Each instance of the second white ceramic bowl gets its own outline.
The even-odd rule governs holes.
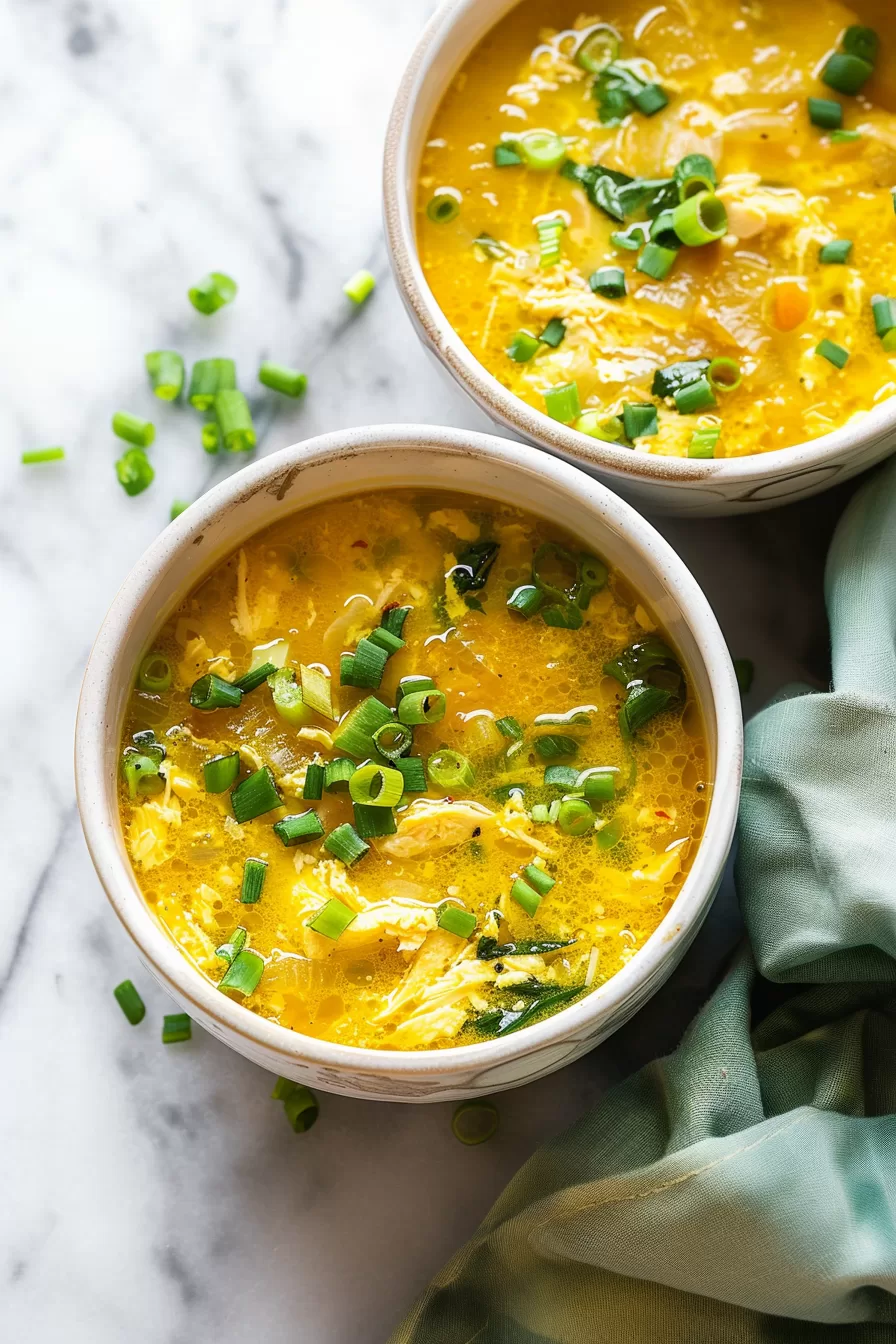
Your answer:
[[[448,373],[500,427],[585,469],[644,510],[660,513],[714,515],[762,509],[817,493],[868,468],[896,449],[896,399],[873,409],[863,420],[801,445],[745,457],[711,460],[690,460],[636,453],[588,438],[528,405],[504,388],[467,349],[441,311],[423,273],[416,248],[415,207],[418,167],[431,120],[450,82],[473,48],[518,0],[446,0],[426,27],[399,87],[388,128],[384,160],[384,210],[390,254],[398,287],[420,338]]]
[[[217,1037],[268,1070],[323,1089],[361,1097],[417,1102],[470,1097],[512,1087],[546,1074],[587,1051],[627,1020],[670,974],[694,936],[712,902],[733,835],[739,794],[742,748],[740,699],[725,642],[700,587],[656,531],[611,492],[562,461],[494,437],[423,426],[384,426],[331,434],[285,449],[241,471],[205,495],[161,534],[125,581],[99,633],[85,673],[76,733],[76,780],[83,827],[92,858],[111,903],[150,970],[188,1014]],[[708,738],[711,793],[705,832],[689,874],[672,909],[643,948],[615,977],[573,1006],[512,1036],[452,1049],[400,1052],[350,1048],[299,1034],[259,1016],[223,994],[187,960],[145,904],[128,857],[118,813],[117,778],[123,719],[137,668],[164,620],[211,569],[249,536],[294,511],[349,494],[401,487],[468,491],[529,510],[567,529],[625,575],[651,606],[679,649],[703,715]]]

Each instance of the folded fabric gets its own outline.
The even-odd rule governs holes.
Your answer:
[[[879,471],[857,494],[840,522],[828,561],[826,591],[833,646],[833,691],[822,695],[793,687],[749,723],[737,870],[738,893],[750,941],[673,1056],[649,1064],[522,1168],[479,1230],[433,1283],[394,1337],[394,1344],[767,1344],[882,1344],[896,1341],[896,462]],[[801,986],[750,1031],[756,964],[765,979]]]

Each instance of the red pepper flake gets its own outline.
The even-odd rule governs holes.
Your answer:
[[[368,545],[367,540],[359,539],[350,544],[352,548],[360,548],[367,549]]]
[[[671,820],[669,814],[662,810],[656,810],[655,815],[659,817],[667,820]]]

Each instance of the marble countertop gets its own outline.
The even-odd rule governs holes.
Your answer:
[[[393,90],[431,0],[256,0],[2,1],[4,135],[0,144],[0,271],[5,339],[0,407],[4,657],[0,666],[7,776],[2,822],[8,859],[0,911],[0,1129],[5,1175],[0,1237],[2,1335],[41,1344],[190,1344],[258,1339],[316,1344],[378,1344],[532,1150],[642,1060],[673,1046],[739,933],[730,885],[677,976],[632,1023],[597,1052],[555,1076],[501,1097],[501,1135],[479,1149],[464,1149],[450,1136],[450,1106],[402,1107],[323,1096],[320,1123],[305,1137],[294,1137],[269,1094],[272,1079],[197,1029],[190,1045],[162,1048],[157,1023],[170,1004],[148,977],[106,903],[85,851],[73,798],[70,742],[79,683],[92,638],[122,577],[166,521],[173,497],[194,498],[230,466],[202,454],[195,418],[152,400],[143,380],[143,351],[173,345],[188,357],[230,352],[248,373],[267,354],[309,371],[308,397],[260,420],[262,454],[319,432],[367,422],[421,421],[487,429],[486,420],[443,381],[420,350],[390,281],[379,217],[380,146]],[[785,680],[827,681],[827,642],[820,588],[823,554],[844,490],[785,510],[735,520],[659,524],[704,584],[735,654],[755,658],[754,708]],[[109,416],[121,407],[155,418],[154,487],[132,500],[116,484]],[[238,302],[209,321],[185,301],[187,286],[211,267],[239,278]],[[131,976],[147,998],[148,1021],[132,1030],[117,1010],[110,989]],[[377,273],[379,289],[361,313],[349,313],[340,283],[360,265]],[[19,467],[22,449],[64,443],[64,465]]]

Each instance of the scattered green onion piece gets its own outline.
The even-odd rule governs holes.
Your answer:
[[[566,325],[560,318],[552,318],[547,324],[540,335],[539,341],[553,348],[557,348],[561,344],[565,337],[566,333]]]
[[[545,592],[540,588],[530,583],[516,588],[511,595],[506,604],[508,608],[518,613],[527,619],[538,612],[545,603]]]
[[[708,157],[700,153],[696,153],[685,156],[674,169],[673,176],[678,185],[679,199],[682,201],[703,191],[714,191],[717,184],[717,179],[714,166]]]
[[[116,474],[119,482],[129,496],[136,496],[149,487],[155,476],[155,472],[143,449],[134,447],[125,451],[115,464]]]
[[[396,637],[402,637],[405,622],[412,609],[410,606],[396,606],[384,611],[381,620],[381,627]]]
[[[550,734],[538,738],[535,743],[535,750],[543,760],[550,761],[562,756],[575,756],[578,752],[578,743],[575,739],[562,735]]]
[[[858,56],[872,65],[876,62],[880,49],[880,39],[876,31],[868,27],[860,25],[850,25],[845,31],[841,40],[842,49],[849,54]]]
[[[528,168],[538,171],[552,171],[558,169],[566,157],[566,146],[564,140],[554,131],[543,129],[533,129],[524,132],[515,142],[515,146]]]
[[[549,267],[559,262],[561,254],[561,238],[565,228],[565,223],[561,218],[553,217],[549,219],[539,221],[536,226],[539,246],[539,261],[541,267]]]
[[[591,715],[585,708],[575,708],[562,713],[539,713],[534,720],[534,727],[539,728],[547,726],[554,727],[564,727],[575,726],[588,727],[591,723]],[[602,582],[597,586],[604,586]]]
[[[589,278],[589,285],[592,291],[599,294],[608,299],[619,299],[626,295],[626,281],[624,272],[621,268],[612,266],[604,266],[593,272]]]
[[[843,111],[842,104],[834,100],[813,97],[809,97],[807,103],[810,122],[821,129],[832,130],[842,127]]]
[[[412,756],[403,757],[393,761],[394,768],[398,769],[403,777],[405,794],[426,792],[427,784],[424,762],[421,757]]]
[[[649,241],[649,227],[646,223],[636,222],[623,231],[614,232],[610,234],[610,242],[616,247],[628,251],[637,251]]]
[[[523,158],[511,142],[502,142],[494,147],[493,156],[494,166],[501,167],[517,166],[523,164]]]
[[[410,750],[413,740],[413,733],[408,726],[399,722],[391,722],[376,729],[372,735],[376,748],[380,755],[391,762],[396,761]]]
[[[233,786],[238,777],[241,763],[239,751],[217,756],[204,763],[203,768],[204,786],[207,793],[216,794],[225,792]]]
[[[459,752],[448,748],[441,748],[429,757],[426,768],[430,780],[440,787],[448,790],[471,787],[475,781],[475,773],[469,760]]]
[[[355,827],[360,837],[364,839],[377,838],[391,835],[396,833],[397,828],[393,812],[390,808],[372,806],[361,804],[354,804],[353,810]]]
[[[265,965],[263,958],[258,954],[244,947],[233,959],[218,984],[219,991],[233,990],[247,997],[254,993],[264,973]]]
[[[245,860],[241,885],[240,902],[244,904],[255,904],[260,900],[265,882],[268,868],[267,862],[258,858],[250,857]]]
[[[325,788],[327,792],[336,792],[348,790],[349,782],[356,769],[355,763],[349,757],[338,757],[326,763],[325,768]]]
[[[359,269],[349,278],[342,287],[342,291],[351,301],[357,305],[364,303],[376,287],[376,280],[373,274],[367,269]]]
[[[165,1015],[163,1020],[161,1040],[164,1045],[183,1042],[191,1040],[191,1019],[186,1013]]]
[[[360,837],[355,829],[351,824],[346,822],[339,826],[329,833],[323,843],[323,848],[346,865],[350,866],[369,852],[370,846]]]
[[[274,663],[266,662],[248,671],[233,683],[237,687],[246,695],[256,689],[271,676],[280,670]]]
[[[289,815],[276,822],[272,828],[285,847],[290,847],[317,839],[324,835],[324,827],[314,809],[310,809],[303,813]]]
[[[352,709],[341,722],[333,735],[334,746],[336,750],[362,760],[375,755],[376,747],[373,734],[380,726],[394,722],[392,712],[379,700],[373,696],[368,696]]]
[[[575,52],[574,61],[589,74],[597,74],[618,57],[621,45],[621,38],[618,32],[607,24],[599,24],[586,32]]]
[[[534,334],[524,329],[520,329],[515,333],[506,349],[507,356],[514,361],[520,363],[527,362],[532,359],[539,349],[539,340]]]
[[[541,612],[542,620],[548,625],[555,628],[570,629],[580,629],[583,623],[582,611],[572,602],[567,601],[556,603],[544,607]]]
[[[235,685],[210,672],[199,679],[191,686],[189,698],[192,707],[204,711],[236,707],[241,703],[242,691]]]
[[[248,936],[246,928],[242,926],[238,926],[226,942],[218,946],[215,950],[215,955],[230,964],[244,947]]]
[[[351,777],[349,783],[349,791],[353,802],[367,806],[391,808],[398,802],[404,791],[404,775],[393,767],[380,766],[374,763],[369,763],[358,768]]]
[[[429,691],[437,689],[435,681],[431,677],[421,674],[413,674],[401,678],[396,691],[396,705],[400,704],[405,695],[415,692]]]
[[[677,410],[680,414],[692,414],[704,411],[716,405],[716,399],[708,377],[704,376],[678,389],[674,394],[675,405]]]
[[[576,605],[583,610],[587,610],[592,597],[605,587],[609,572],[606,565],[595,556],[584,553],[579,558],[579,577],[575,597]],[[540,721],[544,720],[539,716]]]
[[[511,716],[505,716],[495,721],[495,726],[502,735],[515,741],[521,741],[523,736],[523,731],[521,725],[515,717]]]
[[[250,451],[256,445],[256,435],[248,403],[243,393],[236,389],[220,390],[215,397],[214,407],[224,446],[228,452]]]
[[[270,767],[264,766],[251,774],[234,789],[231,795],[231,802],[236,822],[242,824],[283,806]]]
[[[306,1086],[293,1084],[288,1094],[282,1098],[286,1116],[294,1132],[299,1133],[307,1132],[316,1122],[319,1116],[319,1103],[313,1091]]]
[[[337,940],[356,918],[356,913],[339,900],[335,898],[331,898],[308,924],[309,928],[333,941]]]
[[[345,686],[353,686],[354,682],[353,678],[354,674],[354,653],[342,653],[340,656],[340,685]]]
[[[546,896],[556,884],[555,880],[544,870],[533,864],[528,864],[524,870],[524,876],[529,885],[537,891],[540,896]]]
[[[849,352],[844,348],[825,338],[815,347],[815,353],[824,358],[837,368],[842,369],[846,364],[849,358]]]
[[[222,437],[220,427],[217,420],[210,420],[201,427],[201,443],[204,451],[212,456],[220,451],[222,444]]]
[[[640,404],[630,404],[626,403],[623,408],[623,422],[624,432],[627,438],[632,439],[640,437],[655,436],[658,432],[658,421],[656,408],[652,403]]]
[[[511,885],[511,898],[531,917],[535,916],[542,899],[541,895],[523,879],[517,878]]]
[[[673,226],[680,240],[688,246],[701,246],[720,239],[727,231],[728,226],[727,213],[724,201],[713,192],[705,191],[688,197],[676,206],[673,215]]]
[[[371,631],[367,639],[385,651],[388,658],[405,646],[405,641],[385,627],[381,626]]]
[[[583,790],[585,798],[589,803],[612,801],[615,796],[616,778],[616,771],[609,768],[599,768],[582,772],[577,779],[577,784]]]
[[[710,363],[708,359],[682,361],[655,371],[651,386],[651,395],[664,398],[674,395],[679,388],[696,381],[707,373]]]
[[[741,658],[733,660],[735,674],[740,693],[746,695],[750,690],[754,681],[755,670],[753,660]]]
[[[32,465],[62,460],[65,458],[65,449],[61,447],[49,447],[44,449],[28,450],[22,453],[20,459],[21,465]]]
[[[669,102],[668,94],[656,83],[649,83],[632,95],[633,101],[644,116],[652,116],[667,106]]]
[[[722,356],[714,358],[710,363],[705,376],[714,390],[725,392],[734,390],[740,385],[742,378],[740,366],[733,358]]]
[[[159,651],[153,651],[142,660],[137,674],[137,685],[139,689],[146,692],[160,694],[169,690],[173,679],[173,673],[171,665],[167,657]]]
[[[307,766],[302,796],[305,801],[318,801],[322,799],[326,774],[325,765],[314,762]]]
[[[274,1088],[271,1094],[271,1099],[283,1101],[287,1098],[298,1085],[290,1079],[285,1078],[281,1076],[277,1078]]]
[[[666,279],[675,262],[678,252],[649,241],[642,250],[636,265],[637,270],[653,279],[660,281]]]
[[[122,754],[121,763],[121,773],[128,787],[128,791],[131,801],[136,800],[138,794],[154,794],[162,791],[165,784],[159,768],[160,762],[151,756],[128,747]]]
[[[615,847],[622,839],[623,831],[623,823],[619,817],[615,817],[597,831],[597,839],[598,847],[604,850],[609,850]]]
[[[689,442],[687,456],[692,459],[709,459],[715,457],[715,450],[721,434],[720,427],[707,427],[694,431]]]
[[[576,419],[580,414],[580,404],[577,383],[573,381],[566,384],[548,389],[544,394],[545,409],[548,416],[564,424],[568,424]]]
[[[219,272],[210,272],[188,290],[188,298],[195,309],[205,315],[210,315],[234,300],[237,292],[237,284],[231,277]]]
[[[596,409],[586,409],[573,424],[573,428],[589,436],[606,442],[619,443],[624,437],[624,429],[622,420],[619,416],[606,417],[604,412]]]
[[[476,927],[477,919],[473,913],[453,905],[445,904],[440,910],[437,921],[438,927],[463,939],[468,939]]]
[[[848,52],[835,52],[830,56],[821,73],[821,81],[829,87],[840,93],[850,96],[856,96],[873,72],[873,64],[861,57]]]
[[[115,435],[121,439],[141,448],[146,448],[153,443],[155,436],[155,427],[151,422],[126,412],[116,412],[112,418],[112,428]]]
[[[145,1016],[146,1010],[143,1001],[131,980],[127,979],[116,986],[113,992],[116,1000],[130,1024],[134,1026],[139,1024]]]
[[[335,719],[332,703],[332,696],[331,679],[318,669],[300,664],[300,675],[303,701],[312,710],[330,719]]]
[[[594,822],[594,815],[588,802],[581,799],[564,799],[560,804],[557,823],[564,834],[577,837],[583,835],[593,828]]]
[[[424,724],[434,724],[444,718],[446,710],[446,697],[442,691],[436,689],[429,691],[421,691],[403,695],[397,707],[398,717],[401,723],[413,726]]]
[[[294,671],[290,668],[284,667],[279,669],[268,678],[268,683],[271,689],[274,706],[279,716],[292,726],[297,728],[308,724],[312,715],[311,707],[305,704],[301,687],[297,682]]]
[[[178,517],[189,507],[189,501],[177,499],[172,502],[170,509],[170,521],[174,521]]]
[[[192,367],[188,392],[188,400],[198,410],[203,412],[211,410],[220,391],[236,389],[236,369],[234,360],[227,358],[207,358],[195,362]]]
[[[366,637],[360,640],[353,655],[349,674],[351,678],[350,684],[354,686],[369,689],[379,688],[389,654],[387,650]],[[340,680],[344,680],[346,669],[340,662]]]
[[[836,129],[831,132],[830,139],[832,143],[851,143],[861,139],[861,133],[855,129]]]
[[[168,350],[149,352],[144,357],[145,366],[153,392],[160,400],[173,401],[179,397],[183,388],[185,373],[183,357],[177,352]]]
[[[429,219],[433,222],[439,224],[450,222],[459,215],[461,206],[460,200],[453,190],[444,189],[436,192],[428,203],[426,212]]]
[[[573,766],[555,765],[545,767],[543,784],[550,787],[575,788],[580,774]]]
[[[286,396],[297,398],[303,394],[307,387],[307,375],[293,368],[267,361],[263,361],[260,366],[258,372],[258,381],[263,385],[274,391]]]
[[[132,737],[133,745],[146,754],[154,757],[160,765],[167,755],[165,747],[156,741],[154,732],[151,728],[135,732]]]
[[[890,332],[896,329],[896,300],[880,295],[874,295],[871,300],[872,312],[878,337],[882,339],[888,336]]]
[[[848,261],[853,245],[852,240],[836,240],[825,244],[819,249],[818,259],[821,264],[844,264]]]
[[[550,804],[548,810],[548,819],[551,824],[555,823],[558,819],[561,804],[561,800],[555,799]]]
[[[668,708],[674,698],[671,692],[666,689],[646,684],[632,686],[627,699],[621,707],[619,713],[620,730],[625,741],[629,740],[651,719]]]
[[[547,824],[550,820],[548,807],[544,804],[534,804],[531,809],[530,814],[532,821],[537,824]]]

